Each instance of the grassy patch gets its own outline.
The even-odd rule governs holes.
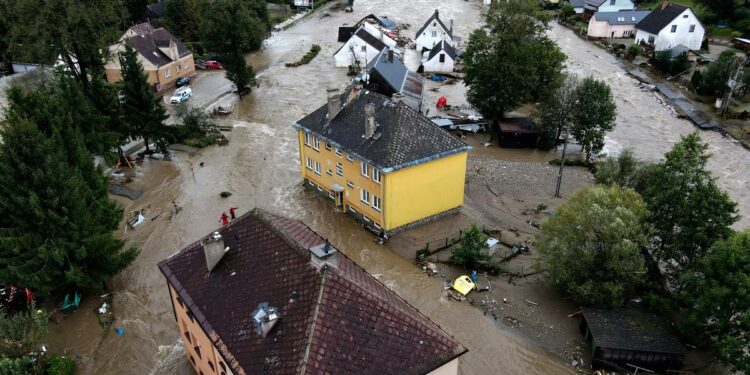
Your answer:
[[[708,34],[714,36],[731,37],[734,30],[730,28],[718,28],[714,26],[707,26],[706,28]]]
[[[307,64],[315,58],[321,49],[320,45],[315,44],[314,43],[309,52],[304,55],[300,60],[292,63],[286,63],[285,66],[288,67],[296,67],[298,66]]]
[[[565,161],[565,166],[569,166],[584,167],[590,169],[593,167],[593,163],[588,163],[584,160],[578,159],[570,159],[566,158]],[[560,159],[555,159],[548,162],[552,165],[559,166],[561,161]]]

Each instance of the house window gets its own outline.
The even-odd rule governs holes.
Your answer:
[[[167,68],[164,72],[166,78],[169,78],[171,76],[171,72],[169,68]]]
[[[226,367],[224,363],[222,362],[224,361],[220,361],[219,364],[219,365],[222,370],[222,371],[226,371]]]
[[[440,63],[444,63],[445,61],[445,55],[446,54],[442,53],[439,56],[439,61]]]
[[[313,137],[313,147],[315,150],[319,150],[319,141],[318,137]]]
[[[186,69],[189,69],[189,63],[187,62],[185,62],[183,66],[185,70]]]
[[[617,0],[610,0],[610,5],[615,5],[616,1]]]
[[[305,133],[305,139],[304,141],[305,145],[310,146],[311,143],[310,142],[311,135],[309,133]]]
[[[215,371],[215,369],[214,365],[210,359],[208,362],[208,364],[212,371]]]
[[[623,21],[626,19],[623,17],[618,17],[618,21]]]
[[[361,202],[367,204],[365,205],[369,205],[370,195],[370,194],[367,190],[363,189],[361,189],[360,192],[360,196]]]
[[[648,42],[649,44],[653,44],[655,40],[655,36],[651,35],[650,37],[649,35]]]
[[[190,359],[194,366],[196,365],[196,362],[193,356],[191,354]]]
[[[677,29],[677,25],[672,25],[671,28],[671,33],[675,33]]]
[[[333,176],[333,173],[331,169],[327,169],[327,175],[329,176]]]
[[[313,165],[312,159],[309,157],[307,157],[306,160],[306,165],[307,169],[312,169]]]
[[[361,48],[362,53],[363,52],[366,52],[366,47],[364,44]]]
[[[321,173],[321,166],[319,162],[315,162],[314,170],[317,175],[320,175]]]
[[[378,223],[373,223],[374,227],[379,230],[382,228],[380,227],[382,226],[378,225]]]
[[[380,171],[374,168],[373,167],[373,172],[372,177],[373,181],[380,183],[381,180]]]
[[[350,180],[348,180],[347,185],[348,187],[353,188],[354,188],[354,183]]]
[[[332,147],[332,145],[330,143],[326,142],[325,145],[326,150],[329,150],[330,151]]]
[[[190,332],[186,330],[184,334],[188,342],[192,344],[192,340]]]
[[[200,360],[201,357],[202,358],[200,347],[201,346],[197,345],[194,348],[195,352]]]
[[[351,162],[352,160],[353,162],[353,156],[352,158],[351,154],[347,154],[346,157],[347,160]]]
[[[433,37],[437,37],[437,31],[432,31],[431,36]]]
[[[336,199],[334,198],[334,194],[333,192],[329,192],[328,195],[329,198],[332,199]]]
[[[317,186],[317,190],[321,192],[323,191],[322,187],[321,186]]]
[[[695,28],[695,26],[693,23],[691,26],[690,24],[689,31],[690,33],[694,32]]]
[[[368,223],[371,221],[370,219],[365,216],[363,216],[363,220]]]
[[[178,64],[175,65],[176,71],[176,73],[179,73],[180,69],[180,65]]]
[[[381,202],[379,197],[373,195],[372,207],[376,210],[379,211],[381,210]]]
[[[341,177],[343,177],[343,166],[341,163],[337,162],[336,165],[336,174]]]
[[[312,180],[308,180],[309,185],[313,187],[314,187],[316,186],[314,182]]]
[[[342,152],[337,146],[335,149],[335,154],[338,156],[342,156]]]
[[[688,18],[688,15],[686,14],[681,17],[683,18]]]
[[[361,166],[361,174],[366,177],[369,177],[368,166],[365,162],[360,162]]]

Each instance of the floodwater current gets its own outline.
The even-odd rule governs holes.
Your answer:
[[[387,15],[402,24],[411,24],[408,34],[414,32],[437,7],[443,19],[454,20],[455,33],[465,39],[480,22],[481,5],[477,1],[451,0],[374,1],[357,1],[353,14],[329,7],[268,39],[263,50],[247,58],[257,68],[264,68],[258,75],[259,87],[243,99],[236,111],[222,122],[233,125],[228,146],[208,148],[192,155],[179,151],[174,162],[147,160],[140,166],[132,187],[146,192],[137,202],[116,198],[127,211],[145,208],[147,220],[134,231],[121,230],[120,235],[142,251],[136,261],[112,282],[115,322],[104,330],[98,323],[94,310],[100,304],[95,296],[87,296],[80,309],[58,325],[52,325],[46,341],[53,351],[78,356],[82,374],[191,374],[169,301],[165,280],[155,264],[218,227],[220,213],[235,205],[241,214],[257,206],[302,220],[355,261],[464,344],[470,351],[460,359],[461,374],[573,374],[571,366],[523,337],[483,316],[479,310],[467,304],[451,303],[443,297],[440,279],[425,277],[420,270],[389,247],[376,245],[371,236],[346,215],[334,212],[328,202],[303,188],[299,175],[298,144],[290,124],[325,103],[325,88],[341,88],[348,81],[344,70],[333,68],[332,54],[341,46],[336,40],[338,26],[352,24],[366,14]],[[607,56],[563,29],[553,25],[552,34],[569,57],[568,67],[579,74],[591,74],[612,84],[619,109],[617,129],[607,138],[608,151],[630,146],[643,156],[657,160],[680,135],[694,130],[686,121],[672,118],[651,94],[641,92]],[[704,134],[716,157],[710,162],[722,185],[740,204],[742,212],[746,212],[749,198],[746,191],[748,179],[748,153],[716,133]],[[284,68],[284,62],[298,60],[315,42],[323,49],[310,64],[295,68]],[[220,198],[221,191],[232,192],[231,198]],[[124,335],[114,335],[114,328],[124,329]],[[176,214],[173,209],[173,200],[182,209]],[[532,159],[546,159],[549,155],[536,155]],[[519,154],[509,153],[509,157],[519,159]]]

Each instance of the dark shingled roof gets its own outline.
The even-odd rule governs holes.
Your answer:
[[[338,42],[344,42],[344,43],[349,40],[356,31],[358,27],[352,26],[353,27],[344,26],[340,26],[338,32],[338,39],[337,37]]]
[[[689,7],[673,3],[668,3],[666,7],[662,9],[661,5],[654,10],[636,25],[636,28],[652,34],[657,34],[673,20]]]
[[[328,105],[323,105],[312,113],[298,121],[294,126],[315,134],[387,173],[391,171],[412,166],[431,160],[469,150],[471,148],[402,102],[395,106],[387,96],[371,91],[361,90],[357,92],[353,90],[342,95],[343,107],[332,121],[328,120]],[[365,119],[364,107],[368,103],[372,103],[375,108],[376,136],[368,139],[364,137]]]
[[[456,58],[456,52],[454,48],[447,42],[443,40],[432,48],[428,57],[428,60],[430,60],[437,55],[440,51],[444,50],[454,61]]]
[[[159,18],[163,17],[166,7],[166,1],[162,0],[161,0],[157,2],[156,3],[147,5],[148,10],[150,11],[152,17]]]
[[[236,374],[296,374],[302,372],[319,374],[424,374],[437,368],[466,352],[461,344],[341,253],[336,254],[329,264],[316,267],[308,248],[324,243],[323,239],[300,221],[257,209],[218,229],[230,250],[209,275],[200,242],[191,245],[160,263],[159,267],[182,300]],[[279,310],[280,320],[266,338],[257,334],[251,314],[262,301]]]
[[[173,61],[170,57],[160,50],[159,47],[165,48],[169,47],[170,41],[174,42],[177,47],[178,56],[181,58],[193,53],[185,47],[181,42],[164,28],[154,28],[148,23],[141,23],[128,29],[139,35],[128,38],[125,41],[134,48],[137,52],[154,65],[159,66],[170,63]]]
[[[677,354],[684,354],[684,348],[664,320],[657,316],[630,309],[610,310],[583,308],[583,316],[591,333],[596,346],[601,347],[627,350]]]
[[[432,21],[437,21],[438,23],[445,31],[451,38],[453,38],[452,31],[452,30],[447,27],[446,26],[440,19],[438,10],[436,9],[432,16],[431,16],[419,30],[416,34],[415,38],[418,38],[426,28],[430,25]]]
[[[389,59],[389,48],[385,47],[368,65],[366,69],[369,72],[376,72],[384,79],[394,92],[399,92],[403,94],[408,98],[412,99],[411,103],[415,103],[417,108],[422,101],[424,82],[424,77],[408,70],[398,58]]]
[[[354,34],[373,47],[379,50],[381,50],[386,47],[386,44],[382,41],[368,32],[363,28],[358,29]]]

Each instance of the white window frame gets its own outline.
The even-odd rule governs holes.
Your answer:
[[[340,157],[342,156],[342,152],[337,146],[335,149],[335,154]]]
[[[321,175],[321,167],[320,163],[316,161],[315,164],[314,168],[314,172],[318,175]]]
[[[309,185],[315,187],[316,185],[312,180],[308,180]]]
[[[367,163],[363,161],[361,161],[360,164],[360,171],[363,176],[368,177],[369,177],[369,167]]]
[[[319,151],[319,138],[316,136],[314,136],[313,139],[313,146],[311,147],[317,151]]]
[[[379,170],[375,168],[372,168],[372,180],[375,182],[380,183],[381,181],[381,174]]]
[[[322,187],[321,186],[317,186],[317,190],[321,192],[322,192],[324,191]]]
[[[306,168],[312,170],[313,166],[313,162],[311,158],[309,157],[307,157],[306,160]]]
[[[349,187],[353,189],[355,187],[354,183],[350,180],[348,180],[347,185]]]
[[[328,192],[328,197],[331,199],[335,199],[334,193],[332,192]]]
[[[167,67],[164,72],[165,76],[165,78],[170,78],[171,76],[171,71],[169,67]]]
[[[330,151],[332,149],[332,145],[328,142],[326,142],[325,145],[325,149]]]
[[[381,210],[381,205],[382,203],[379,197],[378,197],[374,195],[372,197],[372,208],[380,212]]]
[[[352,154],[347,153],[346,158],[348,161],[352,162],[354,160],[352,156],[350,155]]]
[[[343,177],[343,165],[339,162],[337,162],[336,165],[336,174],[341,177]]]
[[[366,205],[369,206],[370,204],[369,200],[370,198],[370,194],[367,190],[363,189],[361,189],[360,192],[360,201]]]
[[[311,134],[309,133],[305,133],[305,137],[304,141],[305,145],[310,146],[311,144],[310,137],[311,139]]]
[[[331,169],[327,169],[327,175],[329,176],[333,176],[333,171]]]

